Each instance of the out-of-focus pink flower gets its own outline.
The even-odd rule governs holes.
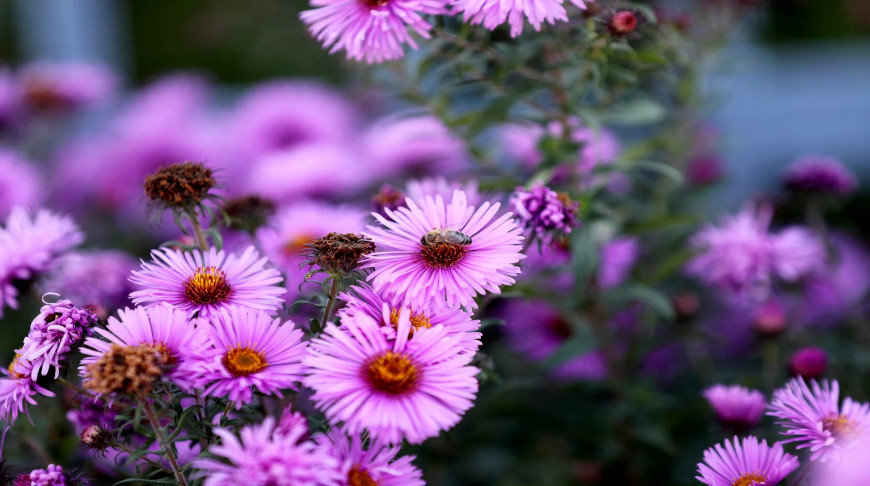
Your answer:
[[[721,160],[715,156],[702,156],[694,158],[690,161],[686,168],[686,177],[688,182],[696,186],[705,186],[713,184],[719,181],[723,177],[724,173]]]
[[[798,376],[808,379],[815,379],[820,378],[826,373],[828,359],[827,354],[823,349],[816,347],[807,347],[799,350],[793,354],[789,363],[789,368],[792,374]]]
[[[85,63],[40,63],[30,64],[23,68],[20,74],[21,96],[26,109],[37,111],[72,109],[105,100],[113,93],[117,86],[118,80],[114,72],[102,65]]]
[[[640,248],[638,240],[632,237],[620,237],[612,240],[606,243],[602,246],[600,263],[598,273],[598,282],[601,287],[606,289],[616,287],[625,281],[638,258],[640,254]]]
[[[0,218],[5,218],[15,205],[30,209],[39,203],[42,198],[42,193],[41,189],[43,182],[34,162],[9,149],[0,148]]]
[[[431,26],[423,15],[447,13],[447,0],[311,0],[312,9],[300,13],[300,19],[309,26],[311,33],[332,53],[342,50],[346,51],[347,58],[370,63],[378,63],[388,60],[398,59],[404,55],[403,46],[407,44],[416,49],[417,45],[411,32],[429,39]]]
[[[805,283],[801,311],[796,314],[809,325],[829,325],[835,323],[844,316],[860,312],[862,308],[859,304],[870,288],[870,255],[865,247],[854,239],[841,235],[834,235],[832,242],[834,246],[834,257],[823,271],[815,272]]]
[[[511,36],[516,37],[522,33],[526,18],[536,31],[540,31],[544,23],[554,24],[558,21],[568,21],[568,16],[564,4],[564,0],[545,0],[527,1],[505,0],[453,0],[454,12],[463,13],[466,22],[475,25],[481,24],[488,29],[493,30],[505,22],[509,23]],[[581,9],[587,8],[585,0],[569,0],[572,4]]]
[[[793,163],[786,171],[784,177],[785,184],[789,189],[806,193],[846,196],[854,192],[858,186],[857,178],[845,165],[836,158],[820,155],[805,155]]]

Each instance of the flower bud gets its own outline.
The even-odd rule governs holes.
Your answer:
[[[827,366],[827,354],[823,349],[816,347],[806,347],[793,354],[789,366],[790,370],[793,375],[801,376],[805,379],[817,379],[821,377],[825,374]]]

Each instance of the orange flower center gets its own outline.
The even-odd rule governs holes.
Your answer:
[[[266,368],[268,364],[264,355],[260,352],[249,347],[238,346],[227,351],[222,361],[223,366],[235,377],[249,376],[261,371]]]
[[[423,262],[431,267],[438,268],[450,268],[460,261],[466,253],[466,246],[454,243],[443,242],[433,245],[425,245],[421,247],[420,256]]]
[[[202,305],[223,302],[230,294],[231,288],[227,280],[226,275],[222,270],[213,266],[198,268],[191,277],[186,280],[184,284],[184,292],[187,299],[194,303]]]
[[[163,364],[170,366],[177,364],[178,360],[177,354],[163,342],[159,341],[149,342],[139,342],[139,347],[150,347],[154,349],[156,353],[160,355]]]
[[[836,416],[832,416],[822,420],[823,430],[831,432],[833,436],[838,438],[851,435],[854,431],[855,427],[855,423],[847,417],[843,415]]]
[[[374,388],[385,393],[396,395],[406,392],[414,388],[417,383],[419,374],[418,370],[409,358],[401,354],[390,352],[386,352],[370,362],[365,371],[368,379]]]
[[[432,328],[431,320],[425,315],[421,313],[415,313],[412,309],[410,320],[412,327],[409,334],[413,335],[414,330],[422,327],[425,328]],[[399,309],[391,309],[390,322],[393,328],[397,328],[399,320]]]
[[[767,477],[759,473],[749,473],[743,475],[738,479],[732,483],[732,486],[748,486],[763,485],[767,481]]]
[[[13,359],[8,368],[9,376],[14,379],[20,379],[26,376],[16,371],[15,369],[18,364],[20,358],[20,354],[16,353]]]
[[[371,477],[367,471],[361,469],[357,466],[355,466],[348,472],[348,486],[378,486],[378,482],[371,478]]]

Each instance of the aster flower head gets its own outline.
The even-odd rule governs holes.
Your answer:
[[[489,292],[500,293],[499,286],[513,284],[515,276],[521,271],[516,264],[525,257],[521,254],[522,232],[509,213],[496,217],[500,205],[486,202],[477,208],[468,205],[464,192],[455,191],[451,200],[447,204],[441,196],[427,197],[420,201],[406,200],[407,207],[387,212],[387,217],[372,214],[383,227],[369,226],[368,234],[378,247],[367,259],[375,268],[368,278],[374,288],[381,292],[404,296],[407,304],[413,307],[445,305],[451,307],[477,308],[473,297]]]
[[[750,435],[741,441],[735,436],[732,441],[725,440],[724,444],[718,444],[704,452],[704,462],[698,465],[698,480],[710,486],[774,486],[789,474],[799,467],[799,461],[795,456],[785,453],[781,443],[776,443],[769,447],[764,439],[760,443],[756,437]]]
[[[166,363],[164,354],[156,347],[147,344],[130,346],[122,346],[111,342],[109,349],[99,356],[92,362],[83,366],[80,370],[84,387],[97,396],[118,394],[134,396],[142,398],[151,392],[155,383],[161,378]]]
[[[572,201],[567,193],[557,193],[548,187],[541,181],[537,181],[529,190],[519,186],[511,197],[511,206],[520,222],[533,235],[549,242],[556,235],[570,234],[573,228],[579,224],[579,202]]]
[[[822,381],[810,380],[809,385],[801,376],[790,381],[782,388],[774,392],[774,397],[767,413],[781,420],[777,423],[785,429],[784,435],[791,437],[784,442],[796,442],[798,449],[809,448],[811,453],[811,460],[820,460],[824,462],[838,455],[840,450],[849,444],[850,440],[861,434],[866,433],[870,424],[870,404],[856,402],[847,396],[839,405],[839,385],[837,381]]]
[[[342,477],[338,484],[342,486],[366,486],[370,485],[387,486],[425,486],[421,471],[413,465],[414,456],[397,457],[400,451],[401,446],[388,446],[376,439],[369,441],[368,446],[363,448],[363,442],[359,434],[351,434],[349,438],[340,427],[318,437],[318,442],[323,443],[338,461],[338,467]]]
[[[615,11],[606,17],[604,21],[605,26],[612,36],[617,37],[628,37],[635,33],[640,24],[644,19],[637,10],[626,9]]]
[[[762,417],[766,403],[764,395],[759,390],[753,390],[737,385],[727,386],[718,384],[704,390],[703,395],[714,410],[719,421],[726,427],[736,432],[746,431],[757,424]]]
[[[128,302],[128,295],[133,289],[128,279],[130,272],[136,268],[136,259],[122,251],[114,250],[89,250],[70,252],[59,258],[54,268],[43,281],[40,286],[44,291],[54,291],[77,303],[96,309],[97,313],[104,317]]]
[[[372,211],[380,214],[385,215],[384,209],[389,209],[393,211],[404,206],[404,202],[406,197],[404,193],[388,184],[383,184],[378,192],[372,198]]]
[[[384,334],[389,339],[395,339],[400,315],[408,311],[411,324],[410,332],[412,336],[417,329],[428,329],[439,325],[444,327],[449,335],[459,338],[461,347],[472,354],[479,348],[481,335],[479,331],[480,321],[472,318],[471,313],[461,309],[431,307],[417,308],[403,308],[402,299],[380,293],[363,281],[350,288],[347,292],[339,294],[339,298],[346,302],[346,306],[339,311],[338,315],[352,320],[357,313],[363,313],[381,326]]]
[[[313,441],[300,440],[302,431],[296,428],[290,435],[277,431],[274,418],[268,417],[261,423],[242,428],[238,438],[228,429],[215,429],[214,433],[221,438],[221,444],[210,447],[209,452],[220,459],[201,458],[194,460],[194,467],[201,471],[205,486],[237,486],[241,477],[250,486],[293,485],[316,486],[334,486],[340,479],[336,459]]]
[[[162,167],[147,177],[144,184],[145,193],[152,202],[168,208],[173,208],[183,210],[191,210],[204,202],[209,195],[209,192],[217,183],[210,168],[201,163],[195,162],[182,162]]]
[[[454,11],[463,13],[467,22],[473,25],[482,24],[485,28],[493,30],[505,22],[509,23],[511,36],[516,37],[522,33],[526,18],[536,31],[540,31],[543,23],[555,24],[556,21],[567,21],[568,17],[563,0],[541,0],[534,2],[521,2],[513,0],[453,0]],[[582,9],[586,8],[585,0],[570,0],[571,4]]]
[[[9,149],[0,148],[0,218],[5,218],[15,206],[20,206],[27,208],[32,208],[42,199],[40,186],[41,180],[36,163]]]
[[[357,313],[350,319],[344,318],[341,328],[330,324],[321,335],[310,343],[310,351],[305,363],[310,372],[303,383],[315,391],[312,399],[332,423],[343,421],[349,434],[359,434],[366,430],[382,444],[398,444],[404,439],[413,444],[420,443],[459,423],[462,414],[472,406],[478,387],[476,376],[478,369],[468,365],[473,355],[463,351],[458,337],[448,335],[446,327],[418,328],[410,338],[411,313],[404,309],[399,316],[395,339],[387,339],[379,323],[364,313]]]
[[[338,233],[332,232],[328,234],[315,239],[307,245],[307,249],[305,253],[306,263],[311,268],[316,267],[335,277],[342,277],[359,268],[363,258],[375,250],[375,244],[366,237],[350,233]]]
[[[800,158],[788,167],[784,175],[784,183],[788,189],[809,194],[844,196],[851,194],[857,189],[858,183],[856,176],[838,159],[827,156],[810,154]]]
[[[32,377],[34,373],[34,367],[32,363],[16,355],[9,367],[1,371],[7,376],[0,378],[0,418],[10,424],[14,422],[20,413],[27,413],[27,404],[36,405],[35,395],[39,394],[50,397],[55,397],[54,393],[38,385]]]
[[[361,144],[366,163],[376,180],[380,180],[403,176],[418,177],[437,174],[452,174],[468,167],[468,152],[464,141],[453,133],[440,119],[432,115],[417,115],[415,116],[391,116],[377,121],[370,126],[362,136]],[[446,200],[452,194],[452,190],[444,196]]]
[[[264,312],[233,306],[211,317],[211,326],[206,328],[212,348],[205,354],[203,367],[196,377],[197,387],[204,387],[204,395],[226,397],[240,407],[252,400],[254,390],[267,395],[280,395],[283,389],[298,390],[297,383],[302,380],[304,368],[301,362],[306,353],[305,345],[302,341],[303,331],[294,328],[292,321],[283,322]]]
[[[377,63],[400,58],[404,55],[403,46],[407,44],[416,50],[417,45],[411,33],[430,38],[431,25],[423,16],[429,14],[442,14],[447,12],[445,0],[312,0],[310,5],[314,8],[300,13],[301,20],[308,25],[312,35],[333,53],[342,50],[346,52],[347,58],[360,62]]]
[[[825,252],[820,242],[804,228],[796,227],[789,228],[777,234],[770,233],[768,229],[772,215],[771,209],[763,207],[758,210],[748,207],[739,213],[724,220],[720,226],[708,225],[692,238],[691,244],[700,253],[687,264],[687,272],[710,285],[723,289],[736,296],[753,300],[763,300],[769,296],[772,283],[777,278],[791,282],[807,275],[824,264]]]
[[[60,370],[72,349],[83,342],[85,338],[91,334],[93,326],[99,322],[98,318],[91,310],[78,307],[68,300],[60,300],[52,304],[47,304],[42,307],[36,318],[32,321],[29,333],[25,338],[22,348],[18,351],[22,358],[33,364],[32,379],[36,380],[39,375],[47,375],[50,369],[54,368],[54,379],[59,376]]]
[[[603,245],[601,251],[601,258],[598,273],[598,283],[603,288],[612,288],[618,286],[624,282],[629,275],[632,268],[640,255],[640,246],[638,240],[632,237],[618,237],[608,242]]]
[[[267,222],[276,212],[276,206],[274,202],[269,199],[254,195],[250,195],[231,199],[224,204],[223,209],[230,220],[230,227],[234,229],[243,231],[253,234],[260,228],[264,226]]]
[[[165,302],[201,317],[207,317],[233,305],[237,305],[268,312],[276,312],[284,301],[279,297],[287,291],[279,285],[282,279],[278,270],[266,267],[267,258],[260,258],[253,246],[248,246],[241,255],[211,249],[206,253],[196,250],[186,253],[169,249],[152,250],[153,261],[149,263],[142,262],[141,270],[133,272],[130,281],[140,289],[131,293],[130,297],[136,305],[152,305]]]
[[[206,354],[209,344],[202,331],[196,325],[204,325],[196,320],[191,321],[184,310],[167,304],[160,304],[156,306],[129,308],[118,311],[118,318],[110,317],[105,329],[96,328],[96,333],[105,339],[87,338],[81,351],[86,357],[81,360],[80,373],[86,373],[89,366],[97,362],[115,345],[126,347],[149,346],[161,354],[162,375],[184,388],[189,388],[191,375],[197,371],[200,357]]]
[[[36,63],[25,67],[21,73],[22,94],[25,105],[32,110],[39,111],[77,108],[84,105],[98,102],[104,100],[110,96],[118,83],[116,75],[105,66],[95,64],[77,63]]]
[[[812,486],[866,486],[870,481],[870,471],[867,467],[867,459],[870,455],[870,437],[865,434],[852,440],[848,447],[842,451],[837,459],[823,464],[816,464],[811,475],[812,479],[808,484]]]

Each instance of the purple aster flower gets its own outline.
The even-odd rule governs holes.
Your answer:
[[[42,180],[36,168],[36,163],[11,150],[0,148],[0,218],[5,218],[16,205],[25,208],[33,208],[42,198],[41,186]]]
[[[56,292],[75,302],[97,309],[98,313],[105,316],[128,303],[128,295],[133,289],[128,277],[136,267],[136,260],[125,252],[114,250],[90,250],[71,252],[59,258],[54,269],[40,286],[45,290]]]
[[[281,208],[268,224],[256,232],[256,238],[264,253],[275,266],[287,276],[288,297],[298,295],[297,290],[308,271],[299,267],[305,260],[306,245],[314,240],[331,232],[344,233],[358,233],[363,230],[366,214],[361,210],[347,206],[336,206],[310,201],[303,201]]]
[[[424,486],[426,482],[422,478],[422,473],[412,463],[416,456],[405,456],[397,458],[401,448],[400,446],[388,446],[375,439],[368,442],[368,447],[364,448],[363,443],[359,434],[352,434],[349,438],[340,427],[318,437],[318,442],[323,443],[337,460],[342,478],[338,484],[342,486],[361,486],[366,485],[389,486]]]
[[[196,313],[200,317],[207,317],[233,305],[237,305],[269,312],[274,312],[281,308],[283,301],[280,296],[287,291],[279,285],[282,279],[278,270],[266,267],[267,258],[260,258],[253,246],[249,246],[241,255],[229,254],[212,248],[206,253],[196,250],[186,253],[169,249],[152,250],[153,261],[149,263],[142,262],[142,269],[134,272],[130,280],[141,289],[131,293],[130,297],[136,305],[153,305],[166,302],[187,311],[190,316]]]
[[[75,484],[64,472],[61,466],[51,464],[45,469],[37,469],[32,471],[29,475],[29,486],[65,486]]]
[[[721,288],[737,296],[760,300],[769,297],[771,283],[776,277],[789,282],[805,276],[822,265],[825,257],[825,252],[820,242],[804,228],[793,227],[785,230],[778,235],[769,233],[768,228],[772,214],[769,208],[762,208],[758,211],[748,207],[739,213],[726,219],[719,227],[708,225],[692,238],[691,244],[700,253],[687,264],[687,272],[713,286]]]
[[[310,351],[305,363],[310,372],[303,383],[315,391],[312,399],[332,423],[344,422],[348,433],[359,434],[366,430],[381,443],[398,444],[404,438],[414,445],[458,424],[462,414],[472,406],[478,387],[476,376],[479,370],[468,365],[473,356],[464,350],[458,337],[448,335],[446,327],[418,328],[411,337],[411,313],[404,309],[399,314],[396,339],[391,340],[386,337],[380,324],[364,313],[355,313],[352,319],[344,319],[341,327],[329,324],[324,332],[310,343]]]
[[[341,478],[336,459],[320,446],[312,441],[300,440],[307,429],[296,428],[289,434],[276,431],[274,418],[268,417],[260,424],[251,425],[241,428],[239,439],[228,429],[215,429],[214,433],[221,438],[221,444],[211,446],[209,452],[220,459],[202,458],[194,460],[194,467],[202,472],[200,476],[205,478],[203,486],[237,486],[241,477],[247,485],[335,486]]]
[[[118,318],[110,317],[105,329],[97,328],[95,332],[105,339],[88,338],[80,351],[87,357],[82,359],[79,371],[82,376],[86,376],[86,366],[97,361],[115,344],[123,347],[136,346],[151,346],[161,355],[167,368],[163,375],[183,388],[189,388],[191,377],[200,367],[199,359],[207,353],[209,344],[201,327],[208,325],[189,320],[187,313],[183,310],[164,303],[148,307],[127,308],[118,311]]]
[[[518,187],[511,197],[511,208],[516,213],[518,221],[534,236],[549,242],[555,235],[570,234],[573,228],[579,224],[579,202],[572,201],[567,193],[558,193],[547,187],[543,182],[539,181],[528,190],[522,187]]]
[[[267,153],[279,151],[310,142],[323,141],[341,142],[347,140],[354,129],[356,116],[349,102],[339,93],[325,85],[310,82],[294,81],[273,81],[258,85],[247,93],[239,103],[233,115],[230,129],[240,146],[238,156],[243,160],[254,160]]]
[[[727,386],[718,384],[704,390],[703,395],[714,410],[719,421],[726,427],[738,433],[748,430],[758,424],[763,414],[767,402],[764,396],[759,390],[753,390],[737,385]]]
[[[37,63],[26,66],[22,71],[20,80],[23,100],[28,108],[35,111],[72,109],[105,100],[113,93],[118,83],[116,75],[105,66],[85,63]]]
[[[789,166],[784,175],[784,183],[789,189],[800,192],[845,196],[854,192],[858,186],[858,181],[854,174],[836,158],[820,155],[810,154],[802,157]]]
[[[473,297],[489,292],[500,293],[499,286],[514,284],[513,277],[521,272],[517,264],[525,256],[520,252],[523,238],[510,212],[495,218],[500,205],[486,202],[476,209],[467,205],[464,192],[454,191],[452,200],[446,204],[442,197],[426,197],[422,201],[406,200],[407,207],[387,212],[388,217],[372,214],[385,228],[369,226],[369,237],[377,244],[377,250],[366,258],[376,269],[367,277],[377,291],[404,296],[409,305],[418,307],[446,305],[450,307],[462,306],[469,310],[477,307]],[[453,241],[464,236],[463,241]]]
[[[844,317],[862,310],[861,301],[870,289],[870,257],[864,245],[853,239],[842,235],[833,235],[832,241],[836,257],[830,260],[824,270],[812,274],[805,282],[802,306],[797,313],[808,325],[829,325],[837,322]]]
[[[493,30],[507,21],[511,28],[510,32],[512,37],[516,37],[522,33],[525,19],[539,32],[544,22],[553,24],[557,21],[567,21],[568,17],[564,5],[564,0],[540,0],[533,2],[526,2],[514,0],[453,0],[454,11],[463,13],[466,22],[475,25],[481,24],[488,29]],[[582,9],[586,8],[585,0],[569,0],[574,5]]]
[[[301,20],[308,25],[311,33],[332,53],[342,50],[346,51],[347,58],[370,63],[376,63],[401,58],[404,54],[402,45],[407,44],[416,50],[417,44],[412,36],[412,32],[429,39],[431,26],[423,15],[447,13],[446,0],[312,0],[310,3],[313,8],[300,14]]]
[[[789,362],[789,369],[792,375],[802,377],[805,379],[817,379],[822,377],[827,370],[828,356],[824,349],[817,347],[811,346],[800,349],[793,354]]]
[[[597,167],[611,164],[619,157],[621,150],[619,139],[610,131],[604,128],[593,128],[581,126],[572,131],[571,136],[572,141],[582,144],[580,151],[580,157],[578,163],[578,168],[581,174],[590,175]]]
[[[15,282],[28,281],[38,274],[50,270],[58,258],[72,247],[80,243],[84,238],[75,223],[67,217],[61,216],[44,209],[38,211],[32,218],[26,210],[15,206],[7,219],[5,228],[0,228],[0,318],[4,305],[16,309],[18,292]]]
[[[87,428],[91,426],[101,426],[114,424],[118,411],[109,406],[108,403],[100,399],[95,399],[89,395],[77,394],[71,401],[71,405],[66,417],[76,432],[80,434]]]
[[[783,331],[786,325],[788,317],[785,309],[778,299],[772,299],[764,303],[754,310],[753,315],[753,324],[757,332],[764,337],[776,336]]]
[[[543,159],[543,155],[539,149],[538,145],[545,133],[543,128],[539,125],[525,124],[507,124],[500,128],[498,134],[500,142],[506,156],[510,159],[520,163],[522,167],[528,170],[532,170],[540,165]]]
[[[718,444],[704,452],[704,462],[698,465],[698,480],[710,486],[774,486],[789,474],[799,467],[799,461],[795,456],[785,453],[781,443],[776,443],[770,446],[763,439],[760,443],[756,437],[750,436],[743,439],[742,444],[736,436],[732,441],[724,440],[724,445]]]
[[[717,157],[712,155],[707,156],[700,156],[691,160],[686,167],[685,171],[688,182],[696,186],[705,186],[714,184],[724,177],[724,171],[721,160]]]
[[[429,308],[406,308],[401,305],[401,299],[395,298],[381,294],[373,289],[367,284],[363,282],[350,288],[348,292],[339,295],[340,299],[346,301],[348,305],[339,311],[339,316],[353,320],[354,316],[361,311],[380,325],[388,339],[395,339],[400,314],[404,311],[410,313],[411,333],[420,328],[428,329],[434,326],[443,326],[447,331],[448,335],[458,337],[462,348],[468,352],[475,353],[480,345],[481,332],[477,332],[480,326],[480,321],[472,318],[472,314],[461,309]]]
[[[865,486],[870,483],[870,470],[867,466],[867,459],[870,455],[870,437],[863,435],[851,441],[848,447],[843,449],[837,459],[821,464],[816,465],[811,476],[810,486]]]
[[[512,299],[505,302],[503,307],[498,313],[505,321],[504,328],[509,346],[533,361],[543,361],[549,358],[566,342],[574,336],[574,329],[555,307],[543,300],[526,300]],[[605,378],[607,374],[606,360],[601,352],[591,351],[571,358],[557,365],[552,371],[553,376],[566,380],[585,380],[596,381]]]
[[[835,380],[818,382],[812,379],[809,386],[803,378],[799,377],[790,381],[782,388],[774,392],[774,398],[769,408],[768,414],[781,420],[777,423],[785,428],[784,435],[791,437],[784,443],[793,442],[798,443],[797,449],[809,448],[811,452],[811,460],[820,460],[824,462],[837,455],[839,451],[851,439],[867,431],[870,424],[870,405],[853,401],[849,396],[843,400],[842,406],[839,405],[839,383]]]
[[[455,181],[449,181],[445,178],[439,176],[420,179],[409,180],[406,185],[406,196],[417,201],[422,201],[427,196],[434,198],[439,195],[446,201],[450,199],[455,191],[463,191],[466,195],[466,200],[469,205],[476,206],[482,202],[482,198],[478,190],[478,182],[475,180],[469,180],[464,183],[460,183]],[[395,208],[389,208],[394,210],[404,205],[404,198],[402,204]]]
[[[429,115],[420,116],[392,116],[378,121],[368,128],[362,137],[361,144],[367,166],[377,180],[401,176],[420,177],[426,175],[449,175],[468,167],[469,158],[464,141],[450,132],[449,128],[437,117]],[[355,171],[356,177],[360,173]]]
[[[0,379],[0,418],[10,424],[14,422],[20,413],[28,413],[26,404],[36,405],[35,395],[39,394],[50,397],[55,397],[54,393],[40,386],[32,378],[34,371],[33,364],[17,355],[9,366],[1,372],[7,376]]]
[[[601,287],[606,289],[618,286],[625,281],[638,258],[640,254],[640,247],[637,239],[632,237],[618,237],[604,244],[601,249],[601,257],[598,273],[598,282]]]
[[[76,307],[70,300],[60,300],[55,303],[43,305],[38,316],[32,321],[29,333],[24,339],[24,344],[18,352],[22,358],[30,362],[33,366],[31,379],[36,380],[39,375],[47,375],[50,368],[55,367],[55,380],[59,375],[62,365],[72,349],[82,343],[85,337],[90,336],[92,327],[99,322],[98,317],[88,309]]]
[[[253,167],[248,167],[243,184],[245,192],[267,198],[278,203],[291,203],[308,198],[346,197],[350,194],[366,186],[376,170],[361,172],[358,167],[367,163],[350,145],[324,141],[315,141],[296,145],[284,150],[270,153],[259,159]]]
[[[253,399],[253,390],[269,395],[280,395],[282,389],[298,390],[297,382],[302,380],[304,369],[301,362],[306,353],[305,345],[302,341],[303,331],[294,328],[292,321],[282,322],[264,312],[233,306],[211,316],[211,327],[206,327],[212,349],[202,354],[204,365],[196,380],[199,387],[205,387],[204,394],[217,397],[226,397],[240,407]]]

